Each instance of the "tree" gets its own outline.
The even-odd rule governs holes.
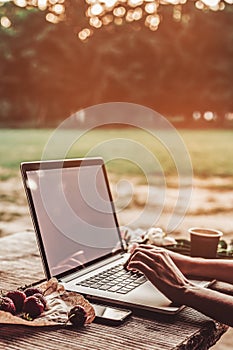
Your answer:
[[[107,26],[97,30],[89,40],[83,43],[78,39],[77,34],[86,24],[84,13],[85,9],[80,1],[71,1],[68,10],[69,20],[55,25],[45,21],[44,13],[40,11],[20,9],[7,3],[0,10],[3,15],[6,8],[10,9],[14,25],[11,29],[0,28],[0,70],[1,74],[0,101],[1,110],[0,119],[1,125],[52,125],[78,110],[95,104],[114,101],[122,101],[142,104],[150,107],[165,115],[181,114],[189,118],[194,110],[213,110],[222,115],[226,112],[233,110],[233,31],[232,26],[233,14],[232,7],[228,6],[225,11],[211,12],[203,12],[194,9],[191,3],[185,4],[183,20],[174,23],[173,16],[173,7],[167,6],[164,10],[162,23],[157,31],[153,32],[139,23],[127,24],[120,26]]]

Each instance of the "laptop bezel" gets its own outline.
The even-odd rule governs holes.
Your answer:
[[[20,165],[20,169],[23,181],[24,188],[26,193],[27,200],[29,205],[29,209],[33,225],[36,235],[37,244],[39,249],[42,260],[44,271],[47,279],[50,279],[51,277],[55,277],[59,280],[67,276],[75,273],[81,270],[85,267],[88,267],[99,262],[104,259],[109,258],[122,253],[126,253],[120,231],[119,225],[113,200],[110,188],[109,182],[105,165],[103,158],[99,157],[90,157],[88,158],[75,158],[59,160],[47,160],[43,161],[23,162]],[[77,167],[84,166],[93,166],[98,165],[102,167],[103,172],[106,186],[112,208],[114,219],[116,226],[121,247],[113,252],[107,254],[89,262],[85,265],[81,265],[54,276],[50,271],[50,270],[41,233],[37,215],[32,196],[31,190],[29,186],[27,186],[28,181],[28,177],[27,173],[31,171],[44,170],[67,168]]]

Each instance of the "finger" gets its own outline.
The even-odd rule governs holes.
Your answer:
[[[157,265],[156,267],[157,264],[153,259],[144,252],[142,251],[138,251],[140,252],[135,253],[132,257],[128,265],[128,268],[131,269],[134,263],[142,263],[147,266],[151,269],[153,270],[156,269]]]
[[[133,243],[129,250],[129,254],[130,252],[132,254],[135,250],[135,249],[139,247],[139,244],[137,243]]]
[[[162,283],[159,282],[163,279],[163,272],[162,270],[160,274],[158,271],[158,268],[156,268],[156,262],[155,264],[152,260],[151,262],[149,258],[141,253],[140,260],[131,261],[129,267],[130,265],[130,269],[139,271],[140,272],[144,274],[151,283],[157,287],[159,287],[157,286]]]
[[[155,250],[151,250],[145,251],[144,249],[143,253],[145,254],[149,257],[160,266],[166,267],[167,266],[171,267],[170,268],[181,276],[181,275],[183,276],[182,272],[180,270],[169,255],[165,250],[161,249],[157,249]]]
[[[138,271],[145,275],[149,280],[153,280],[154,271],[146,264],[142,261],[132,261],[130,264],[130,269]]]
[[[156,259],[160,253],[163,254],[164,252],[165,251],[161,248],[155,248],[147,250],[147,249],[140,247],[138,248],[136,248],[132,255],[130,257],[128,261],[129,262],[133,259],[134,259],[135,256],[141,253],[145,254],[145,255],[149,256],[153,259]]]
[[[170,258],[165,252],[158,252],[142,250],[134,254],[131,259],[128,265],[128,269],[132,269],[133,264],[132,266],[131,262],[136,262],[140,261],[145,264],[151,269],[154,271],[154,275],[158,278],[160,278],[166,275],[170,274],[179,276],[180,279],[184,279],[183,275]]]
[[[152,250],[146,251],[144,249],[144,252],[140,252],[138,257],[135,256],[134,260],[138,259],[143,261],[144,263],[149,265],[151,269],[155,269],[155,275],[158,277],[167,276],[171,276],[171,271],[174,278],[174,279],[178,279],[186,283],[190,283],[189,281],[183,274],[170,257],[168,253],[165,251],[158,251],[156,252]],[[149,258],[151,259],[145,259],[147,258],[145,257]]]
[[[158,261],[162,260],[161,259],[166,261],[172,264],[174,264],[168,253],[162,248],[157,248],[156,246],[156,248],[149,250],[143,249],[135,251],[135,253],[140,252],[144,253],[145,254],[154,260]]]
[[[151,249],[155,248],[152,246],[148,246],[148,247],[146,246],[148,245],[139,246],[137,243],[135,247],[133,247],[133,248],[131,252],[130,252],[131,254],[127,261],[123,264],[123,267],[127,269],[127,267],[129,263],[129,262],[134,254],[135,254],[139,251],[142,251],[144,249],[148,249],[148,248]],[[145,246],[146,248],[144,248]]]
[[[131,255],[127,261],[123,265],[125,269],[128,269],[128,265],[131,260],[134,256],[136,254],[140,252],[144,252],[145,254],[149,254],[149,252],[152,252],[153,254],[158,253],[165,252],[165,250],[163,248],[155,246],[149,245],[141,245],[137,247],[136,248]]]
[[[163,248],[157,247],[152,247],[149,249],[146,248],[148,247],[140,246],[137,248],[136,248],[131,256],[132,256],[138,252],[144,252],[146,254],[152,253],[151,254],[155,253],[159,253],[164,252],[165,254],[165,250]]]
[[[166,250],[162,248],[154,247],[156,248],[148,250],[145,249],[141,249],[135,250],[135,254],[138,252],[142,252],[154,260],[158,262],[161,262],[161,260],[165,261],[170,265],[176,268],[178,268],[177,267],[172,259]]]

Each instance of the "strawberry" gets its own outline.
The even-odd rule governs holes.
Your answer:
[[[14,303],[10,298],[6,297],[0,296],[0,310],[4,311],[9,312],[14,315],[16,313],[16,309]]]
[[[38,293],[35,293],[33,296],[37,298],[41,301],[44,306],[44,307],[46,310],[47,302],[45,298],[42,294]]]
[[[33,295],[28,297],[27,297],[24,302],[23,312],[30,315],[30,317],[34,318],[42,314],[44,310],[44,306],[43,303],[40,301],[41,300]]]
[[[28,288],[24,290],[24,294],[25,293],[27,297],[31,296],[37,293],[42,294],[44,293],[41,291],[41,289],[34,287],[28,287]]]
[[[78,305],[74,307],[69,311],[68,318],[68,320],[76,327],[80,327],[84,325],[87,318],[87,314],[83,306]]]
[[[6,295],[6,297],[10,298],[14,303],[16,310],[17,313],[21,312],[23,308],[24,302],[24,301],[26,298],[26,297],[25,293],[19,290],[15,290],[17,291],[9,291]]]

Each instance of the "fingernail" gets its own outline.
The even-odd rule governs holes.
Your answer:
[[[133,268],[129,265],[131,264],[128,264],[127,269],[128,270],[134,272],[137,270]]]

